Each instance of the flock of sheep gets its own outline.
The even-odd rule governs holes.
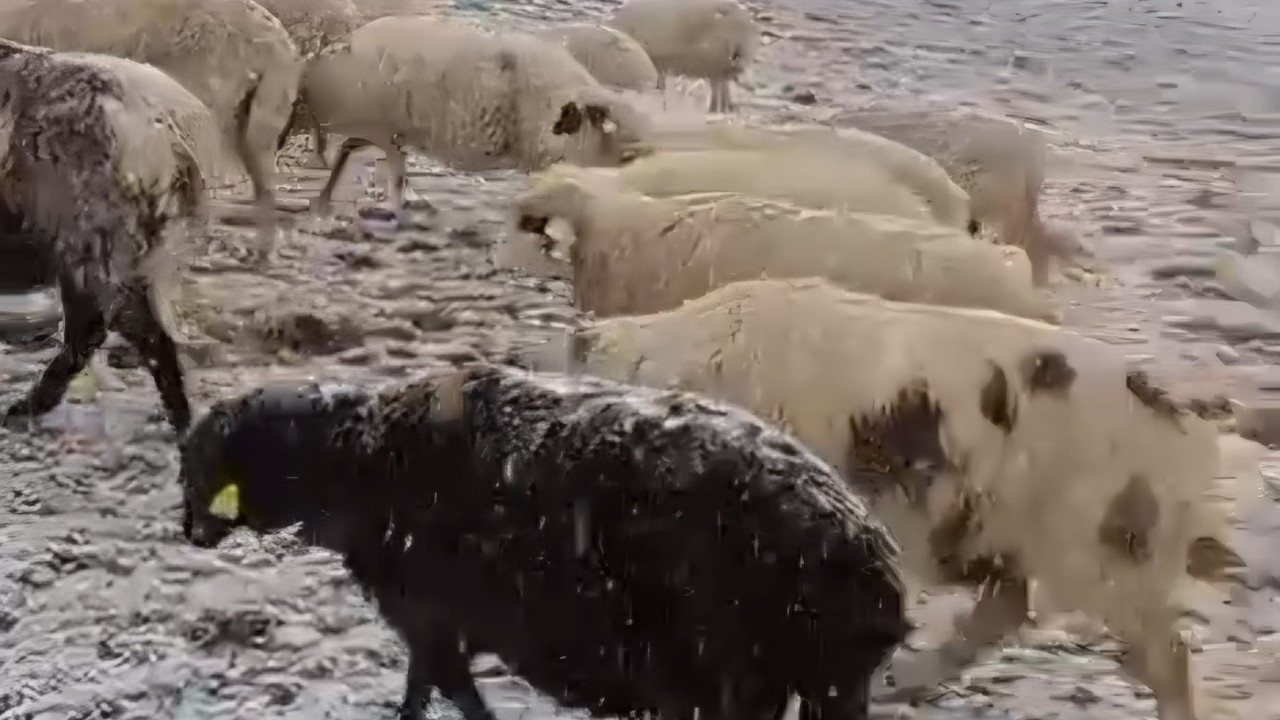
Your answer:
[[[733,0],[628,0],[607,22],[518,31],[429,14],[366,20],[350,0],[7,0],[0,7],[0,198],[22,228],[48,241],[65,313],[63,347],[9,418],[48,413],[112,329],[144,356],[181,443],[185,536],[210,546],[240,525],[263,533],[301,522],[308,538],[337,551],[411,649],[403,716],[417,719],[433,686],[473,720],[492,718],[467,669],[473,653],[493,652],[554,699],[606,716],[655,711],[665,718],[779,718],[796,695],[804,718],[865,719],[873,676],[907,635],[908,583],[975,587],[979,602],[949,641],[896,680],[903,693],[947,679],[1028,619],[1031,580],[1055,610],[1084,610],[1129,644],[1124,668],[1155,692],[1161,720],[1195,720],[1188,650],[1174,589],[1186,578],[1222,582],[1240,561],[1225,543],[1226,522],[1202,501],[1217,468],[1217,432],[1099,344],[1062,330],[1047,281],[1050,256],[1071,254],[1070,241],[1038,218],[1039,164],[1005,160],[1036,151],[1033,142],[1004,124],[961,129],[922,114],[862,113],[839,129],[726,122],[670,127],[638,100],[674,74],[708,79],[713,113],[731,109],[729,86],[754,60],[760,35],[749,13]],[[515,168],[538,173],[513,210],[513,226],[569,256],[576,306],[598,320],[573,335],[569,375],[480,364],[376,392],[320,386],[264,389],[220,402],[194,422],[151,258],[175,233],[199,232],[209,186],[242,171],[253,183],[262,262],[271,262],[275,153],[294,132],[312,133],[315,165],[324,165],[327,133],[345,138],[315,208],[323,211],[352,151],[371,145],[386,153],[390,209],[404,206],[405,150],[417,150],[461,170]],[[551,237],[558,220],[572,236]]]

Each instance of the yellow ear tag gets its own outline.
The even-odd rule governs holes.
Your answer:
[[[240,518],[240,500],[238,483],[228,482],[215,496],[209,506],[208,510],[211,515],[232,522]]]

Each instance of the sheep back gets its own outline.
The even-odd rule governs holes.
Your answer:
[[[818,125],[789,125],[760,127],[725,121],[707,120],[693,127],[653,127],[634,149],[637,155],[676,151],[725,149],[730,150],[765,151],[788,154],[799,152],[806,159],[798,164],[807,172],[815,165],[845,163],[851,175],[869,163],[876,165],[898,182],[914,190],[928,205],[934,218],[941,224],[968,230],[972,218],[969,195],[953,181],[937,162],[923,153],[892,140],[872,133],[850,128],[835,129]],[[798,183],[808,186],[807,175],[797,172],[799,179],[787,174],[784,187]],[[789,199],[805,204],[797,192]],[[788,166],[794,161],[777,161],[778,166]]]
[[[1215,428],[1174,404],[1104,344],[1044,324],[987,311],[889,302],[811,280],[736,282],[664,314],[606,320],[577,334],[574,355],[585,372],[628,382],[693,390],[745,406],[772,420],[843,471],[897,534],[912,572],[934,582],[974,582],[975,575],[1000,567],[1036,578],[1056,609],[1087,611],[1127,638],[1142,637],[1144,617],[1164,616],[1174,584],[1186,574],[1188,545],[1204,531],[1199,508],[1215,474],[1218,454]]]
[[[535,34],[546,39],[562,44],[574,58],[584,66],[598,82],[606,86],[624,90],[647,91],[657,89],[659,74],[648,54],[632,37],[608,26],[584,23],[553,26],[539,30]]]
[[[922,220],[934,220],[928,205],[911,186],[898,181],[877,162],[814,152],[762,149],[700,150],[661,152],[638,159],[622,167],[618,175],[622,185],[650,196],[661,197],[704,192],[729,192],[794,203],[803,207],[880,213]],[[964,227],[963,221],[951,227]]]
[[[735,0],[627,0],[610,18],[608,24],[635,39],[645,50],[660,73],[713,79],[738,77],[754,59],[760,46],[760,31],[749,12]]]

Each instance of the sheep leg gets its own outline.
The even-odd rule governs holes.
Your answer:
[[[172,425],[180,434],[186,430],[191,421],[191,409],[184,389],[183,374],[178,358],[176,345],[157,316],[150,300],[150,283],[143,281],[131,285],[124,290],[123,296],[112,314],[112,327],[136,348],[150,370]]]
[[[718,79],[714,79],[709,82],[711,92],[708,113],[717,113],[721,112],[722,104],[723,80]]]
[[[308,119],[311,126],[312,148],[311,155],[303,166],[312,169],[326,169],[328,165],[325,157],[327,150],[327,135],[320,126],[319,122],[313,113],[308,113]]]
[[[61,402],[72,379],[84,370],[90,358],[106,340],[106,321],[94,297],[77,287],[73,279],[64,272],[59,275],[60,294],[63,307],[63,341],[61,350],[48,364],[28,396],[11,406],[6,413],[6,420],[45,415]]]
[[[342,143],[336,157],[328,179],[318,196],[314,207],[318,214],[328,214],[333,191],[349,160],[352,152],[372,144],[358,138],[349,138]]]
[[[1140,646],[1131,648],[1123,668],[1132,676],[1147,685],[1156,696],[1158,720],[1196,720],[1190,674],[1190,655],[1186,642],[1176,633],[1172,637],[1162,632],[1155,632]],[[1152,622],[1150,628],[1170,628],[1172,623]]]
[[[465,720],[496,720],[481,696],[470,671],[469,656],[459,650],[458,635],[455,629],[444,625],[434,625],[430,631],[409,639],[410,657],[404,701],[400,711],[400,720],[421,720],[425,719],[424,709],[432,687],[437,688],[443,697],[452,702],[461,712]]]
[[[404,206],[404,189],[407,175],[406,158],[402,149],[394,144],[387,144],[378,147],[385,153],[388,173],[386,195],[387,203],[398,216]]]

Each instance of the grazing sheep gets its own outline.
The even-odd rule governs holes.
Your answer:
[[[576,335],[574,357],[587,373],[627,382],[697,391],[744,406],[773,421],[841,470],[855,489],[868,497],[902,544],[907,570],[926,582],[980,586],[984,591],[971,617],[958,621],[959,636],[941,647],[933,661],[949,671],[1026,621],[1026,578],[1034,578],[1054,608],[1097,617],[1130,645],[1125,668],[1155,691],[1161,720],[1193,720],[1187,649],[1175,627],[1180,617],[1171,597],[1176,583],[1188,574],[1217,581],[1223,568],[1189,562],[1189,551],[1210,528],[1204,498],[1217,469],[1216,428],[1183,410],[1103,344],[1044,324],[991,312],[889,302],[810,280],[741,282],[721,288],[674,311],[649,316],[610,319]]]
[[[387,154],[389,175],[388,199],[394,211],[402,208],[405,167],[404,146],[414,147],[459,169],[471,171],[506,167],[533,170],[563,159],[581,164],[618,164],[620,144],[634,142],[647,120],[619,94],[601,86],[562,46],[519,31],[492,33],[459,20],[411,16],[381,18],[355,31],[349,45],[332,48],[306,72],[303,89],[314,113],[328,130],[348,136],[316,207],[324,210],[351,151],[372,144]]]
[[[280,22],[252,0],[9,0],[0,6],[0,38],[61,51],[112,55],[154,65],[175,78],[213,111],[252,183],[258,215],[260,259],[268,257],[274,238],[274,156],[289,122],[301,70],[297,52]]]
[[[352,33],[366,22],[366,18],[354,0],[255,0],[280,21],[294,43],[304,63],[308,62],[326,48],[336,43],[347,41]],[[294,117],[309,126],[312,139],[312,152],[304,166],[315,168],[327,168],[325,156],[328,139],[307,104],[304,94],[299,93],[296,103]]]
[[[873,191],[866,189],[882,182],[882,172],[920,197],[938,223],[977,234],[978,228],[970,210],[969,197],[932,158],[897,142],[867,132],[814,125],[792,125],[760,127],[723,122],[708,122],[700,126],[651,128],[637,144],[623,152],[641,159],[628,163],[621,174],[625,185],[654,196],[661,192],[679,194],[676,188],[690,188],[684,191],[731,191],[789,200],[803,206],[821,208],[836,207]],[[767,170],[742,168],[740,173],[717,166],[725,160],[702,163],[707,151],[745,151],[770,154],[754,162],[767,163]],[[880,170],[869,178],[859,176],[869,164]],[[678,151],[701,153],[682,158]]]
[[[646,91],[658,89],[660,76],[648,54],[633,38],[608,26],[584,23],[553,26],[533,32],[538,36],[563,45],[591,74],[601,84],[621,90]]]
[[[999,242],[1024,248],[1031,259],[1036,285],[1047,284],[1051,258],[1057,257],[1070,262],[1080,259],[1081,248],[1069,234],[1046,227],[1037,211],[1047,157],[1043,134],[1006,119],[967,114],[959,115],[920,111],[903,112],[862,110],[842,114],[834,121],[884,136],[933,157],[969,195],[975,220]]]
[[[419,718],[432,686],[460,707],[468,720],[492,720],[468,671],[474,653],[494,652],[534,686],[566,705],[616,717],[654,709],[663,717],[765,720],[779,716],[793,692],[803,698],[804,719],[866,720],[871,678],[907,630],[894,542],[836,473],[798,444],[744,411],[686,394],[637,388],[601,380],[474,364],[454,373],[425,378],[376,393],[313,385],[261,390],[216,404],[183,440],[184,534],[198,545],[214,546],[238,525],[266,533],[301,521],[301,535],[337,552],[410,648],[403,718]]]
[[[760,45],[760,30],[747,10],[735,0],[627,0],[606,23],[635,39],[648,54],[660,74],[660,80],[671,74],[707,79],[711,87],[710,112],[731,112],[729,82],[738,78],[753,61]]]
[[[63,306],[64,326],[63,348],[46,367],[28,396],[8,409],[8,419],[45,414],[60,402],[72,378],[82,370],[113,329],[134,345],[151,371],[173,426],[181,431],[190,423],[190,412],[174,342],[164,326],[167,311],[152,275],[152,263],[176,220],[199,210],[203,183],[197,157],[179,124],[198,129],[203,123],[190,114],[199,103],[189,94],[176,111],[165,102],[185,93],[172,79],[166,91],[154,92],[160,72],[142,66],[123,73],[132,61],[59,53],[0,40],[0,201],[51,246]]]
[[[726,193],[656,199],[612,186],[600,173],[564,165],[551,168],[517,201],[515,212],[519,229],[544,235],[551,220],[566,219],[576,237],[570,249],[575,305],[601,316],[655,312],[675,307],[726,283],[763,277],[826,277],[842,286],[895,299],[988,307],[1037,318],[1057,319],[1057,308],[1048,293],[1031,287],[1029,265],[1019,249],[991,245],[939,225],[880,214],[812,211],[781,203]]]

